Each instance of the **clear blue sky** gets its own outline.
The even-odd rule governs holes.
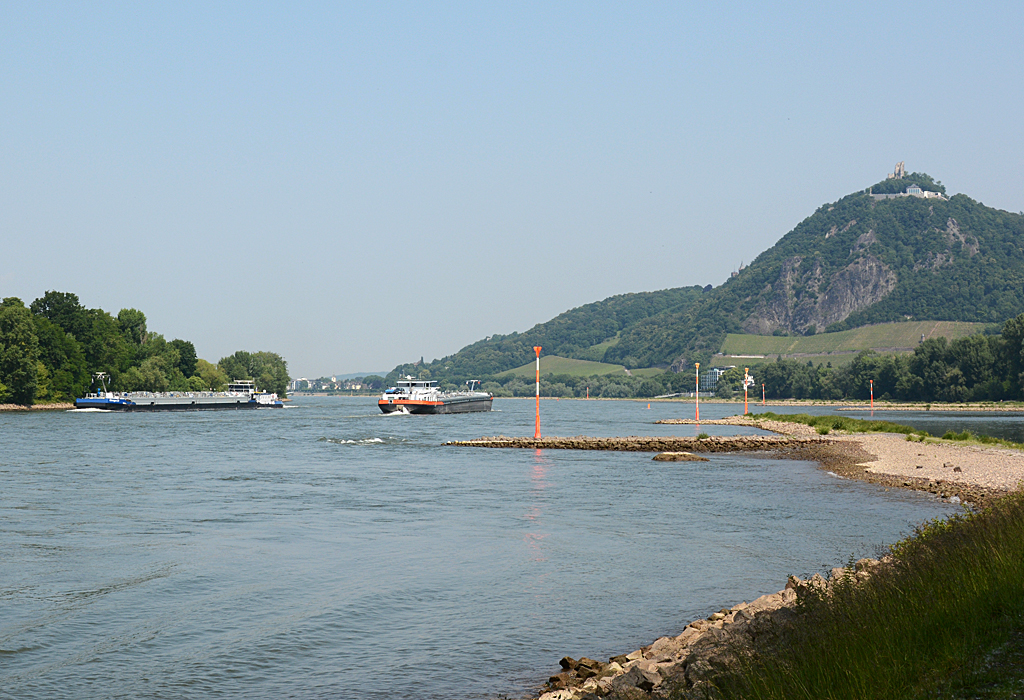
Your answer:
[[[993,207],[1024,210],[1021,168],[1024,158],[1024,3],[677,3],[395,4],[54,4],[0,4],[0,295],[32,300],[50,289],[75,292],[88,307],[142,309],[152,330],[194,341],[200,356],[213,361],[238,349],[277,351],[286,357],[293,376],[389,369],[400,362],[444,356],[488,334],[521,331],[566,309],[619,293],[725,281],[730,271],[768,247],[821,204],[881,180],[898,159]]]

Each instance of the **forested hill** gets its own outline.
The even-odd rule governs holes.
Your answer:
[[[542,346],[545,354],[584,360],[602,361],[607,350],[617,336],[643,321],[652,321],[670,314],[676,317],[705,293],[699,286],[618,295],[564,312],[550,321],[536,325],[526,332],[492,336],[465,347],[455,354],[424,365],[420,363],[400,365],[388,375],[389,382],[399,374],[410,374],[424,378],[464,378],[493,375],[523,365],[535,357],[533,346]]]
[[[679,370],[718,352],[728,332],[767,335],[807,335],[890,321],[923,320],[1001,323],[1024,312],[1024,216],[985,206],[967,196],[875,198],[871,195],[904,193],[911,184],[943,195],[946,188],[925,173],[912,173],[902,178],[887,180],[819,208],[736,275],[712,290],[695,287],[617,296],[569,311],[520,335],[493,336],[425,366],[418,363],[398,366],[388,378],[404,373],[449,380],[496,374],[531,361],[533,345],[543,345],[544,354],[621,364],[628,368],[669,367]],[[714,254],[715,243],[708,241],[707,254]]]
[[[962,193],[948,199],[908,197],[875,199],[865,190],[824,205],[757,258],[750,265],[684,310],[634,324],[607,353],[604,360],[639,367],[671,363],[676,370],[717,353],[727,332],[792,335],[847,329],[870,323],[911,320],[939,320],[1001,323],[1024,311],[1024,216],[984,206]],[[901,179],[883,181],[869,189],[875,194],[904,190],[913,183],[925,189],[944,193],[944,188],[925,173],[913,173]]]

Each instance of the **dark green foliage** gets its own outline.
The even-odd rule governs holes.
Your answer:
[[[808,597],[800,609],[800,618],[790,632],[780,636],[776,644],[745,658],[739,671],[716,679],[716,698],[801,699],[823,698],[861,700],[901,698],[1019,698],[1024,621],[1024,494],[1014,493],[981,512],[964,514],[920,526],[913,537],[892,546],[893,566],[875,570],[867,580],[855,585],[834,585],[832,596]]]
[[[195,374],[198,359],[196,353],[194,345],[189,341],[178,339],[174,339],[169,344],[178,354],[178,359],[175,367],[186,377],[190,377]]]
[[[41,315],[32,315],[39,348],[39,361],[45,367],[46,381],[40,381],[36,397],[40,401],[71,401],[83,395],[90,387],[91,378],[86,360],[80,345],[71,335],[66,333],[60,326]]]
[[[9,297],[0,302],[0,403],[10,403],[29,405],[33,403],[37,388],[38,358],[38,341],[35,334],[31,313],[19,298]]]
[[[198,359],[193,342],[177,339],[167,342],[160,334],[147,331],[145,314],[135,309],[122,309],[116,318],[101,309],[85,309],[73,293],[49,291],[26,308],[19,299],[6,299],[0,307],[0,403],[7,401],[19,403],[74,401],[92,387],[92,373],[105,372],[110,378],[108,389],[125,391],[144,390],[150,391],[222,389],[226,377],[213,366]],[[246,358],[246,369],[236,378],[254,378],[260,387],[284,395],[288,380],[285,361],[274,353],[242,353]]]
[[[279,354],[268,352],[259,352],[251,353],[244,351],[238,351],[232,355],[221,359],[218,364],[219,368],[232,380],[243,379],[253,379],[259,388],[282,396],[286,395],[288,378],[286,361]]]
[[[146,320],[144,313],[135,309],[122,309],[118,314],[117,318],[120,329],[127,339],[131,343],[135,346],[141,346],[146,340],[147,335]]]
[[[834,400],[845,398],[867,400],[870,396],[870,381],[874,381],[874,398],[883,400],[956,402],[1024,399],[1024,378],[1021,342],[1024,334],[1024,313],[1006,323],[1002,336],[979,334],[950,341],[942,337],[925,340],[909,355],[887,355],[864,350],[847,366],[836,369],[821,366],[813,367],[786,358],[758,367],[756,381],[765,385],[765,396],[774,399],[788,398]]]

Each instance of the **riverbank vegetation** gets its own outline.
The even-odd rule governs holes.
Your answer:
[[[888,355],[865,350],[842,368],[783,359],[755,367],[755,386],[750,396],[759,396],[762,382],[768,399],[869,400],[873,380],[875,399],[890,401],[946,402],[1024,400],[1024,313],[1006,322],[998,334],[980,333],[948,341],[943,337],[923,341],[908,355]],[[657,374],[621,371],[607,373],[607,365],[599,373],[584,377],[577,369],[541,376],[541,394],[548,397],[647,398],[693,391],[695,379],[694,373],[665,371]],[[391,387],[401,374],[410,374],[422,379],[436,379],[444,390],[462,388],[467,379],[482,380],[481,388],[498,396],[533,396],[536,388],[532,368],[489,375],[460,375],[444,372],[434,374],[434,364],[419,363],[391,371],[384,382]],[[743,367],[729,369],[718,379],[717,398],[742,398]],[[566,367],[564,363],[550,363],[550,367]]]
[[[853,433],[894,433],[923,436],[928,435],[927,431],[921,430],[908,426],[887,421],[866,420],[833,415],[814,416],[806,414],[777,414],[772,411],[748,415],[752,419],[763,419],[775,421],[804,424],[816,428],[820,434],[826,434],[831,430],[841,430]]]
[[[9,297],[0,302],[0,402],[24,405],[73,401],[93,387],[93,373],[104,372],[110,377],[107,388],[126,391],[184,391],[221,390],[232,379],[254,379],[260,387],[283,396],[289,382],[285,360],[275,353],[238,351],[214,364],[197,357],[193,342],[180,339],[166,340],[161,334],[149,331],[145,314],[137,309],[123,309],[115,316],[101,309],[86,309],[72,293],[49,291],[26,307],[19,298]]]
[[[1016,492],[978,513],[966,512],[949,519],[923,524],[911,537],[891,547],[894,563],[873,573],[866,581],[833,586],[831,594],[806,597],[801,607],[799,619],[766,648],[756,649],[738,668],[721,675],[711,696],[726,700],[822,698],[857,700],[903,698],[1011,698],[1024,694],[1024,494]]]

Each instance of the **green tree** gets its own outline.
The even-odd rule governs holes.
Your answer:
[[[201,390],[206,390],[221,391],[225,389],[229,380],[229,376],[217,366],[203,359],[197,359],[197,365],[196,376],[202,381]]]
[[[196,373],[197,361],[197,357],[194,345],[191,342],[179,339],[174,339],[168,344],[178,352],[178,359],[176,365],[177,369],[181,372],[184,377],[191,377]]]
[[[147,336],[146,317],[144,313],[138,310],[132,308],[120,309],[117,317],[118,325],[125,336],[134,346],[141,346],[146,340]]]
[[[53,291],[47,291],[44,295],[31,303],[30,308],[33,313],[44,317],[53,322],[80,341],[86,336],[90,325],[87,310],[80,304],[77,294]]]
[[[255,381],[260,389],[276,393],[282,397],[286,395],[288,378],[286,361],[279,354],[268,352],[261,352],[251,353],[244,351],[238,351],[232,355],[221,359],[218,364],[221,370],[232,379],[251,379]]]
[[[90,388],[90,375],[84,354],[79,343],[58,325],[41,315],[32,315],[38,342],[40,362],[47,371],[38,373],[40,387],[36,399],[54,401],[71,401],[83,395]]]
[[[170,383],[167,377],[164,357],[157,356],[146,359],[140,366],[130,368],[121,374],[120,387],[127,391],[138,391],[161,392],[168,390]]]
[[[9,297],[0,302],[0,403],[10,402],[23,405],[32,405],[36,393],[38,370],[38,344],[31,312],[19,298]]]

